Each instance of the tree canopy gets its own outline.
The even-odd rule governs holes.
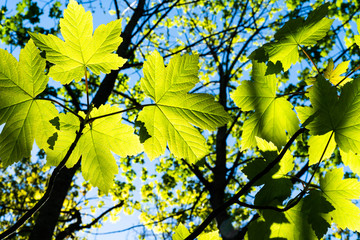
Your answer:
[[[359,76],[360,19],[358,15],[360,4],[356,1],[337,1],[325,3],[321,1],[230,0],[162,1],[141,0],[133,1],[47,1],[23,0],[2,4],[0,15],[0,38],[4,46],[0,53],[0,185],[2,192],[0,199],[0,238],[31,239],[88,239],[103,234],[110,234],[114,238],[122,231],[137,231],[131,236],[143,239],[320,239],[360,237],[360,166],[359,119],[358,115],[360,84]],[[111,233],[103,232],[102,227],[109,217],[114,221],[135,213],[139,216],[139,224],[128,229],[119,226]],[[95,18],[98,14],[112,18],[107,23]]]

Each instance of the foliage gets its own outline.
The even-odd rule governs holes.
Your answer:
[[[9,215],[38,208],[36,202],[48,204],[47,194],[53,195],[57,189],[52,190],[59,172],[73,169],[69,183],[79,167],[86,182],[81,186],[75,181],[66,201],[59,201],[63,208],[56,218],[57,238],[62,239],[86,228],[100,227],[99,221],[108,213],[141,211],[140,219],[146,228],[163,238],[184,239],[236,239],[284,238],[289,239],[318,239],[342,235],[356,235],[360,225],[360,211],[356,203],[360,196],[358,179],[360,154],[358,106],[359,79],[357,75],[359,38],[349,30],[349,23],[356,13],[359,3],[326,4],[289,1],[284,2],[292,12],[278,14],[269,24],[269,20],[277,9],[274,1],[205,1],[143,4],[146,0],[140,0],[135,8],[128,6],[133,12],[122,32],[120,19],[98,27],[94,33],[91,13],[72,0],[64,11],[64,17],[60,21],[60,31],[64,40],[40,30],[23,35],[31,38],[21,49],[19,61],[5,50],[0,50],[0,124],[4,124],[0,137],[0,159],[3,167],[13,164],[17,176],[26,171],[21,164],[28,164],[33,142],[40,148],[40,156],[46,155],[47,165],[39,176],[24,174],[28,181],[39,185],[27,198],[20,192],[27,205],[10,199],[2,201],[2,227],[20,223]],[[118,203],[87,224],[82,224],[81,205],[91,187],[98,187],[99,206],[103,205],[104,193]],[[20,230],[19,236],[35,238],[33,234],[41,221],[33,219]],[[11,193],[11,188],[20,182],[19,189],[27,189],[22,181],[16,180],[8,169],[0,178],[13,180],[2,187]],[[345,38],[346,48],[334,58],[334,41]],[[134,197],[136,177],[142,179],[141,198]],[[37,5],[28,0],[18,7],[19,14]],[[127,71],[137,72],[142,67],[143,79],[131,80]],[[50,165],[56,166],[46,188],[44,182]],[[61,4],[55,2],[51,15],[58,18]],[[141,24],[132,24],[137,15],[148,19]],[[1,37],[10,45],[7,28]],[[40,172],[39,163],[33,161],[33,172]],[[48,84],[49,78],[58,82],[56,89]],[[345,16],[340,13],[342,8],[351,9]],[[37,219],[41,219],[45,207],[40,208]],[[174,9],[182,14],[168,15]],[[331,226],[337,226],[334,232],[327,232]],[[139,27],[134,33],[127,26]],[[107,74],[100,84],[100,73]],[[339,25],[334,19],[334,15],[343,22]],[[173,38],[174,32],[185,35]],[[140,237],[149,238],[145,231]],[[299,71],[294,80],[294,69]],[[37,9],[33,15],[41,15]],[[146,155],[153,161],[148,163]]]

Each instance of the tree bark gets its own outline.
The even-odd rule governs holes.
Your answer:
[[[63,203],[69,190],[76,171],[80,166],[80,161],[73,168],[69,169],[65,167],[60,172],[55,181],[52,193],[48,200],[40,210],[33,229],[28,240],[51,240],[58,220]],[[128,50],[131,42],[132,33],[143,14],[144,10],[145,0],[139,0],[138,6],[135,10],[133,15],[121,35],[123,39],[123,41],[119,47],[117,52],[119,56],[125,58],[135,51],[135,49]],[[97,107],[106,103],[114,87],[119,70],[116,70],[105,76],[105,77],[101,84],[97,93],[92,102],[96,108]]]
[[[219,128],[216,137],[216,161],[214,171],[213,189],[210,193],[210,202],[213,209],[217,209],[224,204],[225,200],[225,192],[227,184],[226,178],[227,174],[226,162],[227,158],[226,150],[227,142],[226,144],[227,134],[227,126],[222,126],[224,127]],[[216,218],[218,228],[221,235],[224,240],[235,240],[239,239],[239,231],[235,229],[232,224],[232,219],[226,210],[219,214]],[[220,71],[219,103],[226,109],[227,97],[226,89],[228,81],[222,71]]]
[[[51,239],[58,220],[63,203],[66,197],[68,192],[74,175],[76,171],[80,166],[80,162],[78,162],[73,168],[69,169],[65,167],[60,171],[54,183],[54,187],[52,193],[49,198],[45,204],[40,210],[34,227],[30,235],[29,240]]]

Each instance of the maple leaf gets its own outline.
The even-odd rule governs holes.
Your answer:
[[[299,121],[294,111],[292,111],[293,106],[283,97],[277,97],[276,94],[278,80],[276,79],[275,75],[265,75],[266,67],[265,63],[258,63],[257,61],[253,61],[252,81],[242,81],[240,85],[231,95],[231,97],[239,108],[240,108],[244,111],[256,110],[245,122],[243,127],[242,144],[242,149],[250,148],[256,146],[256,136],[274,143],[279,148],[285,144],[287,140],[286,131],[291,135],[295,133],[298,128]]]
[[[141,86],[147,96],[154,100],[155,104],[151,106],[146,106],[140,113],[137,120],[143,122],[150,136],[144,143],[144,148],[150,159],[153,159],[164,153],[167,142],[171,152],[177,157],[186,159],[193,162],[205,156],[208,152],[205,139],[192,125],[205,129],[214,130],[218,127],[225,125],[230,119],[229,115],[226,113],[221,105],[215,102],[213,96],[206,94],[189,94],[188,91],[192,89],[198,81],[198,56],[185,54],[184,56],[176,55],[171,59],[166,69],[163,60],[157,50],[149,56],[144,64],[144,77],[141,81]]]
[[[344,77],[339,75],[346,73],[350,61],[346,61],[341,63],[334,69],[334,63],[332,59],[330,59],[326,68],[324,72],[324,77],[329,80],[332,84],[336,85],[341,81],[342,81],[340,85],[342,86],[348,82],[352,81],[352,79],[350,78],[348,78],[343,81]]]
[[[0,136],[0,159],[4,168],[9,165],[24,158],[30,157],[31,150],[35,139],[36,143],[39,148],[46,148],[48,139],[56,130],[49,121],[55,117],[58,113],[54,105],[49,101],[38,99],[35,98],[45,90],[48,79],[44,72],[45,68],[45,60],[41,58],[39,50],[38,50],[31,39],[20,53],[20,58],[19,62],[7,51],[0,49],[0,125],[5,123]]]
[[[115,159],[111,152],[123,157],[137,154],[144,150],[137,137],[134,133],[134,129],[130,126],[121,123],[121,114],[113,115],[94,120],[91,124],[87,124],[84,129],[78,143],[72,153],[65,165],[69,168],[73,167],[81,157],[81,168],[84,179],[90,181],[92,185],[97,187],[105,193],[107,193],[113,183],[113,179],[118,170]],[[57,164],[62,160],[73,141],[74,141],[76,132],[79,128],[79,120],[74,116],[70,114],[59,114],[60,129],[58,139],[56,142],[53,150],[47,149],[48,161],[52,164]],[[90,119],[121,111],[121,109],[107,105],[101,105],[98,109],[94,108],[90,114]],[[85,116],[82,112],[79,114]]]
[[[360,184],[357,179],[353,178],[343,179],[343,173],[342,169],[334,169],[326,174],[324,178],[320,179],[320,187],[322,191],[322,195],[336,209],[328,213],[331,217],[333,222],[337,224],[337,226],[343,229],[347,228],[353,231],[360,231],[360,210],[356,204],[352,203],[351,199],[359,199],[360,195]]]
[[[332,131],[334,132],[336,142],[342,150],[346,152],[351,151],[355,153],[360,153],[360,141],[358,137],[360,133],[360,120],[358,117],[358,112],[360,108],[360,78],[346,84],[342,89],[340,97],[338,98],[336,87],[331,85],[331,83],[325,80],[322,76],[318,76],[317,80],[309,94],[312,105],[312,108],[305,108],[304,111],[309,111],[313,119],[307,126],[311,135],[322,135]]]
[[[297,62],[299,58],[298,48],[302,45],[305,46],[311,46],[316,44],[318,40],[322,39],[325,36],[334,20],[329,19],[324,17],[327,15],[329,3],[327,3],[319,7],[309,14],[308,18],[305,20],[302,18],[293,19],[285,23],[285,24],[275,35],[275,41],[270,43],[265,44],[262,48],[265,52],[267,58],[276,65],[277,61],[281,62],[284,71],[288,70],[292,64]],[[251,54],[249,58],[255,60],[263,61],[264,59],[259,50]]]
[[[106,25],[100,25],[95,31],[93,36],[93,29],[92,16],[90,12],[85,12],[85,9],[75,1],[71,0],[64,12],[64,18],[60,19],[60,25],[61,33],[65,41],[53,35],[49,35],[29,33],[34,41],[37,47],[46,52],[46,59],[56,65],[50,68],[49,76],[63,84],[67,84],[74,80],[79,82],[84,75],[87,68],[95,74],[99,76],[100,72],[107,73],[120,67],[127,61],[113,53],[118,47],[122,40],[120,36],[121,32],[121,19],[113,21]]]

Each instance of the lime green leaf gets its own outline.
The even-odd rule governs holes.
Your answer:
[[[355,42],[360,48],[360,35],[355,35]],[[358,31],[358,34],[360,34],[360,20],[359,18],[356,22]]]
[[[69,113],[66,114],[62,113],[58,116],[59,118],[59,131],[56,132],[58,137],[52,149],[47,149],[46,152],[47,165],[57,166],[64,158],[71,145],[74,141],[76,137],[76,133],[79,129],[80,123],[79,119],[74,115]]]
[[[101,72],[108,73],[112,70],[117,69],[124,64],[126,60],[113,53],[118,47],[122,40],[120,36],[121,32],[121,19],[116,20],[106,25],[100,25],[95,31],[92,36],[93,28],[91,12],[85,12],[85,9],[75,1],[71,0],[68,6],[64,11],[64,17],[60,21],[60,25],[61,31],[64,41],[52,35],[36,34],[30,33],[31,36],[35,43],[41,50],[46,51],[46,56],[47,60],[56,65],[50,68],[49,76],[63,84],[69,84],[72,80],[79,81],[83,77],[87,68],[97,75]]]
[[[181,223],[180,223],[175,230],[175,232],[172,237],[173,240],[184,240],[188,235],[189,237],[190,233],[185,226]]]
[[[348,166],[351,170],[359,176],[360,176],[360,157],[359,155],[352,152],[353,151],[345,152],[340,149],[341,159],[344,165]]]
[[[141,81],[141,86],[145,93],[155,101],[154,106],[146,106],[139,114],[138,121],[143,122],[150,136],[144,143],[144,148],[150,159],[155,158],[164,153],[167,142],[171,152],[177,157],[187,159],[191,162],[194,162],[207,154],[208,150],[206,146],[205,138],[192,125],[192,124],[201,128],[212,130],[224,125],[231,119],[221,105],[215,102],[213,96],[205,94],[189,94],[188,91],[192,89],[198,81],[198,55],[187,55],[182,56],[178,55],[171,59],[166,69],[163,60],[159,53],[155,51],[147,60],[144,64],[144,77]]]
[[[222,238],[220,236],[218,231],[214,231],[207,233],[203,233],[199,235],[198,240],[221,240]]]
[[[185,226],[181,223],[180,223],[175,230],[175,232],[172,237],[173,240],[183,240],[190,235],[190,233]],[[211,231],[213,232],[206,233],[202,233],[198,236],[198,240],[221,240],[221,238],[219,235],[218,231]]]
[[[250,118],[245,121],[242,138],[242,149],[250,148],[256,146],[256,136],[272,142],[279,148],[286,144],[287,139],[286,132],[287,132],[291,135],[295,133],[298,128],[299,122],[296,115],[292,110],[293,106],[283,97],[276,97],[277,84],[278,82],[275,75],[265,75],[266,67],[265,63],[260,63],[253,61],[252,81],[243,81],[231,96],[238,107],[245,111],[255,110],[255,113],[250,116]]]
[[[105,193],[107,193],[113,183],[114,176],[118,173],[118,168],[112,152],[122,157],[137,154],[143,150],[138,138],[134,133],[134,129],[127,125],[121,123],[121,114],[113,115],[94,120],[91,124],[86,125],[80,138],[78,143],[72,153],[66,164],[67,167],[73,167],[78,161],[82,157],[81,163],[82,173],[85,180],[89,180],[93,186],[97,187]],[[74,140],[76,132],[79,128],[79,121],[73,116],[69,114],[60,114],[60,127],[59,138],[55,144],[54,150],[47,150],[49,164],[58,163],[65,154]],[[121,109],[107,105],[103,105],[92,110],[90,117],[93,118],[120,111]],[[84,117],[86,115],[81,113]]]
[[[348,179],[343,179],[343,173],[342,169],[334,169],[326,174],[324,178],[320,179],[320,187],[325,198],[336,209],[329,213],[334,223],[336,223],[339,228],[343,229],[347,228],[353,231],[360,231],[360,210],[351,200],[355,199],[359,199],[360,195],[360,184],[357,179],[352,178]]]
[[[309,147],[309,165],[315,164],[322,160],[330,158],[336,146],[335,138],[333,133],[332,131],[323,135],[311,136],[308,143]],[[325,153],[322,158],[322,155],[325,149],[326,146],[326,150]],[[329,141],[330,138],[330,143]]]
[[[301,201],[292,208],[286,211],[284,214],[286,221],[284,221],[282,216],[278,213],[273,213],[274,215],[272,221],[274,222],[270,228],[271,230],[270,239],[286,239],[299,240],[308,239],[306,240],[318,239],[314,231],[309,223],[307,218],[303,211],[302,204],[303,206],[303,201]],[[275,217],[278,216],[278,218]]]
[[[52,136],[56,129],[50,122],[58,113],[54,105],[49,101],[35,99],[45,88],[49,78],[44,74],[45,64],[45,60],[40,57],[39,50],[35,47],[34,43],[30,40],[20,54],[20,60],[18,63],[15,58],[5,50],[0,49],[0,124],[6,123],[0,135],[0,159],[4,167],[5,167],[25,157],[30,157],[30,153],[35,139],[37,146],[44,149],[48,147],[47,139]]]
[[[315,113],[314,109],[311,107],[306,106],[304,107],[298,106],[296,107],[295,108],[296,113],[297,111],[297,115],[300,120],[301,124],[304,124],[306,121],[307,120]]]
[[[352,81],[352,79],[350,78],[345,79],[343,82],[344,76],[339,76],[342,74],[346,73],[350,61],[346,61],[341,63],[334,69],[334,64],[332,59],[330,59],[328,65],[325,70],[324,73],[324,77],[329,80],[332,84],[336,85],[341,81],[342,81],[340,85],[342,86],[346,83]]]
[[[326,18],[329,4],[326,4],[311,12],[306,20],[302,18],[293,19],[287,22],[275,35],[275,41],[264,45],[263,48],[270,61],[275,64],[280,61],[285,71],[289,69],[291,65],[297,62],[299,58],[298,49],[300,45],[307,46],[315,45],[317,41],[323,38],[329,30],[333,20]],[[253,54],[251,58],[255,60],[259,60],[257,54]]]
[[[322,77],[318,77],[317,81],[309,94],[312,105],[316,116],[314,118],[307,126],[310,131],[310,134],[315,135],[322,135],[331,131],[334,131],[335,135],[335,141],[344,152],[352,151],[359,154],[360,150],[360,140],[358,136],[360,135],[360,119],[358,116],[358,112],[360,109],[360,80],[359,78],[345,85],[342,89],[340,99],[337,95],[337,89]]]

